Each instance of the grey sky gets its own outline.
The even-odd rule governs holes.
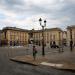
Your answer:
[[[75,17],[74,12],[75,14],[75,0],[0,0],[0,28],[7,27],[5,26],[10,26],[28,29],[33,29],[31,28],[39,29],[41,28],[39,24],[38,19],[41,17],[44,21],[46,18],[47,22],[47,27],[46,25],[47,29],[49,26],[49,28],[54,27],[59,27],[63,29],[67,27],[69,25],[75,25],[75,20],[74,22]]]

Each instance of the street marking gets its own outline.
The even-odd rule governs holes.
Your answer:
[[[59,64],[51,63],[43,62],[39,64],[49,66],[54,67],[61,68],[65,65],[61,64]]]
[[[47,54],[50,53],[57,53],[59,51],[50,51],[52,52],[47,52]]]

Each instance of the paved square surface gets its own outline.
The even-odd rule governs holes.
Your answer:
[[[17,56],[28,55],[32,55],[32,47],[1,47],[0,50],[0,75],[75,75],[75,72],[73,71],[60,70],[52,68],[52,67],[43,66],[41,65],[36,67],[36,66],[29,65],[25,64],[17,63],[9,60],[9,59]],[[55,49],[51,50],[52,49],[47,49],[46,47],[45,51],[46,53],[46,57],[48,57],[49,58],[51,63],[57,62],[58,64],[58,57],[60,59],[59,63],[60,61],[61,63],[62,59],[66,59],[64,60],[67,61],[71,60],[73,64],[74,62],[75,64],[75,57],[73,57],[75,54],[74,50],[72,53],[68,50],[70,49],[65,48],[64,53],[59,53],[57,48],[55,51]],[[41,47],[36,47],[38,48],[38,52],[37,56],[41,56]],[[69,55],[69,56],[66,54],[67,52]],[[70,60],[67,60],[68,59]]]

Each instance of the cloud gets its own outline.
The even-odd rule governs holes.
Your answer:
[[[41,28],[39,24],[38,19],[41,17],[44,21],[46,18],[47,22],[47,27],[51,28],[52,27],[60,27],[62,28],[68,26],[66,25],[70,25],[75,24],[75,20],[74,22],[75,16],[74,17],[75,11],[75,0],[0,0],[0,27],[9,26],[14,26],[22,28],[33,29],[31,28],[39,29]]]

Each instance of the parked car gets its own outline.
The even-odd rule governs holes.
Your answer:
[[[55,45],[51,45],[51,48],[59,48],[59,46],[54,44]]]

